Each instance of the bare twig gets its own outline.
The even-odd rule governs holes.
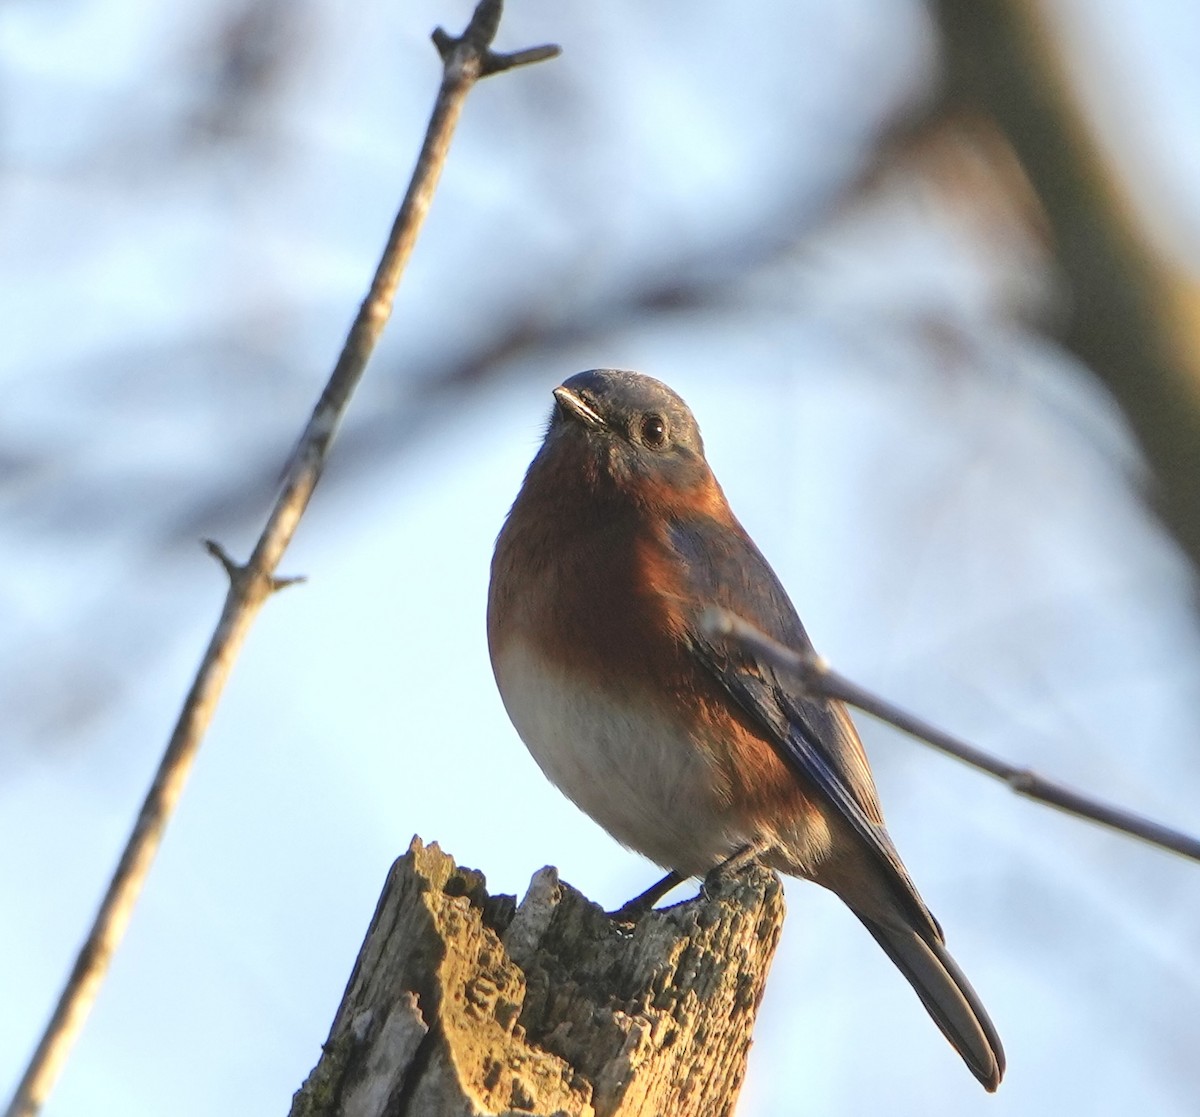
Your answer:
[[[702,624],[709,637],[729,641],[780,670],[795,675],[810,692],[849,703],[923,741],[933,747],[1004,782],[1018,794],[1109,827],[1194,860],[1200,860],[1200,840],[1110,804],[1106,804],[1047,779],[1030,770],[1008,764],[906,712],[838,674],[814,653],[802,653],[779,643],[746,620],[726,610],[714,607],[706,611]]]
[[[290,460],[279,495],[247,564],[238,566],[216,543],[206,545],[226,570],[230,584],[223,610],[157,771],[85,943],[81,949],[57,1005],[6,1112],[8,1117],[32,1117],[40,1111],[84,1022],[127,925],[138,896],[238,652],[259,609],[272,593],[297,579],[279,579],[274,574],[318,483],[330,446],[352,394],[389,317],[398,284],[430,204],[467,94],[480,77],[555,56],[559,48],[546,46],[503,56],[489,49],[501,15],[502,0],[481,0],[463,36],[454,39],[439,28],[433,36],[444,66],[443,77],[416,167],[366,298],[360,308],[335,367]]]

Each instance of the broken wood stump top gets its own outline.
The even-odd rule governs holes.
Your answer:
[[[291,1117],[455,1117],[486,1114],[591,1117],[721,1117],[732,1112],[742,1080],[755,1016],[783,920],[782,888],[774,875],[759,868],[711,887],[705,896],[644,916],[634,924],[620,924],[546,868],[536,873],[519,907],[512,896],[489,896],[482,873],[459,867],[440,848],[415,840],[391,870],[319,1063],[294,1099]]]

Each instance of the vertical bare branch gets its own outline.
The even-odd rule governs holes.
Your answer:
[[[501,0],[481,0],[463,36],[455,39],[438,28],[433,38],[443,62],[443,77],[417,164],[368,293],[349,332],[343,350],[291,458],[280,493],[248,563],[240,567],[215,544],[207,544],[229,574],[230,586],[222,613],[102,903],[40,1041],[6,1111],[8,1117],[32,1117],[40,1111],[91,1008],[124,931],[232,667],[254,618],[269,595],[292,580],[276,578],[275,572],[314,491],[342,417],[390,315],[396,291],[433,196],[465,98],[477,80],[492,73],[555,56],[557,47],[540,47],[510,55],[498,54],[489,49],[501,15]]]

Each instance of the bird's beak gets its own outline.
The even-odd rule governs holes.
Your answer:
[[[565,411],[581,420],[587,425],[595,427],[603,427],[607,425],[601,416],[567,388],[561,386],[554,389],[553,394],[559,404]]]

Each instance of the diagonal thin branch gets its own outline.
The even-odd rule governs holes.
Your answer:
[[[989,774],[1008,785],[1015,793],[1098,823],[1194,860],[1200,860],[1200,840],[1111,804],[1105,803],[1041,776],[1031,770],[1009,764],[925,722],[838,674],[814,653],[803,653],[782,645],[743,618],[715,606],[706,611],[702,621],[706,635],[732,643],[774,667],[797,677],[811,693],[846,702],[925,742],[944,753]]]
[[[124,931],[224,686],[252,622],[269,595],[296,579],[279,579],[274,574],[319,481],[330,446],[351,397],[389,317],[398,285],[428,210],[465,100],[475,82],[489,74],[555,56],[559,48],[547,46],[502,56],[489,49],[503,9],[501,0],[481,0],[463,36],[455,38],[438,28],[433,38],[443,61],[443,77],[412,178],[367,295],[358,312],[338,360],[290,459],[279,495],[247,564],[239,566],[215,543],[207,546],[228,573],[230,584],[222,612],[113,877],[50,1020],[7,1109],[6,1117],[34,1117],[43,1106],[85,1021]]]

